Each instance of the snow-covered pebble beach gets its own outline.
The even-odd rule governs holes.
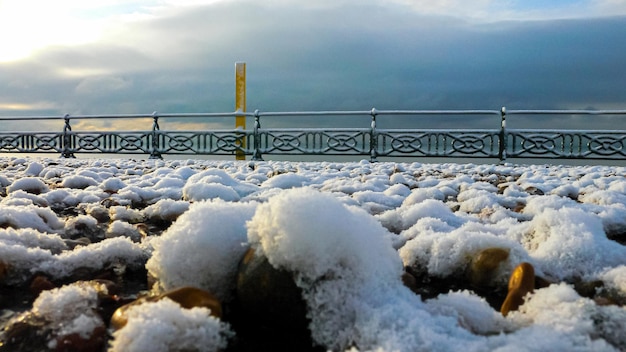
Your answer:
[[[289,275],[303,305],[308,348],[324,351],[626,351],[626,168],[603,166],[491,165],[394,162],[280,162],[182,160],[60,159],[0,157],[0,323],[0,351],[28,350],[87,351],[239,351],[256,349],[240,328],[248,313],[236,305],[241,301],[242,263],[248,266],[250,255],[269,264],[271,270]],[[195,287],[210,293],[222,305],[223,314],[203,305],[190,308],[172,299],[137,301],[127,309],[123,327],[114,329],[109,321],[117,308],[136,299],[164,294],[182,287]],[[533,267],[536,285],[508,315],[500,312],[512,272],[523,262]],[[264,341],[277,350],[289,345]],[[260,297],[277,292],[257,292]]]

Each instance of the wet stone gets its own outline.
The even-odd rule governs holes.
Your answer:
[[[472,260],[467,275],[470,282],[473,286],[478,287],[492,286],[495,273],[500,265],[509,258],[509,248],[503,248],[493,247],[482,250],[475,255]]]
[[[307,308],[300,289],[296,285],[290,272],[274,268],[268,261],[266,257],[256,254],[252,248],[246,254],[240,265],[237,280],[236,300],[230,305],[225,320],[231,323],[237,335],[234,342],[229,347],[229,351],[291,350],[296,351],[316,351],[312,341],[308,327],[309,322],[306,316]]]

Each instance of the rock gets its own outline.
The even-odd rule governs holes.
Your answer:
[[[42,275],[37,275],[32,280],[29,288],[31,293],[34,297],[36,297],[43,291],[52,289],[56,287],[56,285],[49,280],[46,276]]]
[[[157,301],[164,298],[168,298],[178,303],[184,308],[189,309],[195,307],[203,307],[211,309],[211,315],[217,318],[222,318],[222,309],[221,304],[217,298],[208,291],[193,287],[182,287],[168,291],[156,297],[153,301]]]
[[[524,189],[529,195],[534,195],[541,196],[546,194],[540,189],[534,186],[530,186]]]
[[[526,294],[533,291],[535,287],[535,280],[534,267],[530,264],[526,262],[523,262],[514,269],[510,277],[508,288],[508,293],[505,300],[500,309],[501,313],[505,316],[511,311],[517,310],[524,302],[524,298]]]
[[[92,242],[89,238],[85,237],[79,237],[81,238],[73,239],[64,239],[64,241],[68,248],[72,250],[76,248],[78,246],[86,246],[92,243]]]
[[[592,299],[599,305],[606,306],[612,305],[621,306],[626,305],[626,296],[618,289],[606,285],[603,281],[600,280],[586,281],[579,280],[573,283],[573,287],[580,296]]]
[[[22,314],[13,318],[5,325],[0,333],[0,352],[10,352],[15,351],[32,352],[47,351],[47,337],[52,333],[52,329],[45,320],[32,314]]]
[[[0,283],[4,282],[6,277],[8,276],[10,267],[9,264],[1,260],[0,261]]]
[[[492,247],[482,250],[475,255],[470,264],[467,277],[471,285],[478,287],[492,286],[494,275],[501,263],[509,258],[509,249],[507,248]]]
[[[211,309],[211,315],[218,318],[222,318],[222,307],[220,302],[210,292],[194,287],[183,287],[171,290],[157,296],[142,297],[118,308],[113,314],[110,321],[110,327],[116,330],[125,326],[127,322],[127,312],[129,308],[147,302],[155,302],[165,298],[168,298],[177,303],[182,307],[188,309],[196,307],[203,307]]]
[[[406,271],[404,271],[401,277],[403,284],[413,292],[417,294],[419,294],[419,289],[417,283],[417,279],[410,273]]]
[[[296,285],[293,279],[292,274],[284,270],[279,270],[273,267],[264,256],[257,255],[251,248],[246,254],[241,262],[237,279],[237,290],[236,295],[241,309],[245,311],[247,316],[252,317],[270,325],[290,327],[295,323],[301,324],[305,322],[302,318],[306,315],[306,306],[300,290]]]
[[[604,288],[604,283],[600,280],[588,281],[576,280],[573,285],[575,290],[580,296],[592,299],[596,296],[596,294]]]
[[[92,331],[91,336],[85,337],[78,333],[74,333],[57,337],[55,341],[56,345],[53,350],[57,352],[84,352],[101,351],[105,345],[107,337],[105,326],[98,326]]]
[[[556,282],[548,280],[548,279],[538,276],[535,276],[535,288],[544,288],[556,283]]]
[[[607,238],[621,244],[622,245],[626,245],[626,231],[622,228],[618,230],[608,230],[606,233]]]
[[[451,291],[456,291],[470,288],[462,275],[456,275],[448,277],[443,277],[431,276],[426,268],[416,264],[404,268],[406,273],[402,277],[403,283],[411,289],[412,291],[420,296],[422,300],[426,300],[434,298],[441,294],[447,293]],[[414,279],[416,284],[414,285],[410,282]],[[411,275],[413,279],[407,276]]]
[[[102,301],[100,294],[106,295],[104,284],[99,282],[76,282],[50,291],[42,292],[33,304],[31,309],[12,316],[3,326],[0,336],[0,352],[7,351],[74,351],[78,352],[101,351],[105,348],[107,338],[106,329],[104,322],[99,314]],[[43,282],[46,286],[48,281],[44,276],[37,276],[34,281]],[[99,298],[94,299],[92,294],[94,288]],[[59,299],[59,297],[70,297],[69,300]]]
[[[227,318],[236,332],[235,351],[279,350],[310,351],[315,349],[308,327],[307,308],[300,289],[295,283],[292,274],[287,271],[274,268],[269,262],[265,256],[257,254],[254,249],[249,249],[240,264],[237,279],[236,298],[231,307],[231,311]]]
[[[108,223],[110,220],[110,214],[107,208],[103,207],[93,207],[89,210],[88,214],[94,218],[99,222],[97,223]]]

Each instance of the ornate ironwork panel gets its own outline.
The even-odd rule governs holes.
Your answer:
[[[294,129],[264,129],[258,130],[259,146],[260,154],[292,154],[313,155],[318,154],[325,155],[367,155],[370,151],[370,129],[302,129],[298,130]]]
[[[135,131],[132,132],[71,132],[66,135],[69,137],[67,152],[72,153],[80,152],[85,153],[111,153],[115,154],[120,153],[149,154],[151,150],[151,144],[152,132]]]
[[[60,152],[64,149],[62,143],[63,137],[63,133],[31,133],[24,132],[20,133],[0,133],[0,151],[7,152]]]
[[[158,139],[159,152],[167,154],[213,154],[217,155],[221,154],[228,155],[233,154],[238,150],[243,151],[246,155],[251,153],[249,146],[253,146],[248,131],[232,130],[216,130],[214,131],[199,131],[195,132],[189,131],[184,131],[180,132],[174,131],[158,131],[156,135]]]
[[[542,130],[509,130],[507,134],[509,149],[507,157],[528,157],[594,159],[626,159],[626,131],[584,131],[574,130],[564,131]]]
[[[378,156],[403,156],[446,157],[498,157],[499,145],[499,130],[377,130],[377,135]]]

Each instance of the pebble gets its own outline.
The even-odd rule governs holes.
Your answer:
[[[116,330],[124,327],[127,322],[127,312],[129,308],[147,302],[155,302],[165,298],[171,299],[179,304],[182,308],[189,309],[196,307],[203,307],[211,309],[211,315],[218,318],[222,318],[222,306],[218,299],[209,292],[195,287],[186,286],[171,290],[157,296],[141,297],[117,309],[113,314],[110,321],[110,327]]]
[[[508,288],[508,293],[506,298],[500,309],[501,313],[505,316],[507,316],[509,312],[517,310],[524,302],[524,298],[526,294],[533,291],[535,287],[535,280],[534,267],[530,264],[526,262],[523,262],[514,269],[510,277]]]

